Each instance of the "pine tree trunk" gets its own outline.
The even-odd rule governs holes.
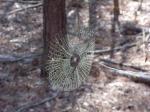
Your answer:
[[[112,33],[116,32],[116,26],[120,27],[119,17],[120,13],[119,2],[119,0],[113,0],[114,6],[114,7],[113,11],[114,15],[112,23]]]
[[[89,0],[89,26],[92,30],[93,29],[95,28],[97,23],[96,24],[97,20],[96,17],[97,13],[96,15],[97,11],[96,13],[97,4],[97,0]]]
[[[63,36],[66,32],[66,22],[65,5],[65,0],[44,0],[43,13],[44,14],[43,17],[43,23],[44,27],[43,34],[44,47],[44,51],[42,59],[43,64],[42,69],[41,75],[42,77],[46,77],[48,76],[45,69],[45,66],[48,59],[48,55],[50,55],[47,53],[51,51],[49,49],[50,43],[53,39],[54,41],[55,36],[58,34],[60,35],[61,33],[61,37],[63,37],[62,34]]]
[[[120,24],[119,19],[120,11],[119,4],[119,0],[113,0],[113,6],[114,4],[113,12],[114,16],[113,14],[112,24],[111,33],[112,40],[111,44],[111,48],[114,49],[116,41],[116,38],[113,37],[116,37],[116,31],[117,29],[120,33]],[[110,53],[110,58],[113,58],[114,56],[114,52],[112,49]]]

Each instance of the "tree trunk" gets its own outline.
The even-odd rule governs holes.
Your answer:
[[[63,36],[66,32],[66,22],[65,5],[65,0],[44,0],[43,13],[44,14],[43,17],[44,30],[43,33],[44,49],[44,51],[42,59],[43,64],[42,69],[41,75],[42,77],[46,77],[48,76],[45,69],[45,66],[48,59],[48,55],[51,55],[47,53],[51,52],[50,51],[50,42],[55,40],[54,37],[55,39],[57,34],[58,35],[61,37],[65,37]]]
[[[113,11],[114,15],[112,23],[112,33],[116,32],[116,27],[117,25],[119,29],[120,25],[119,18],[120,13],[119,2],[119,0],[113,0],[114,6],[114,7]]]
[[[120,24],[119,19],[120,11],[119,4],[119,0],[113,0],[113,6],[114,4],[113,13],[114,14],[113,17],[112,22],[111,35],[112,39],[111,46],[112,50],[110,54],[110,58],[113,58],[114,56],[114,51],[113,50],[115,46],[116,40],[117,39],[113,37],[116,37],[116,31],[117,29],[120,33]]]
[[[95,28],[97,23],[96,24],[97,20],[96,17],[97,13],[96,15],[97,11],[96,13],[97,4],[97,0],[89,0],[89,26],[92,30],[93,29]]]

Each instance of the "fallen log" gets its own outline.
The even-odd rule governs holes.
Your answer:
[[[123,76],[127,77],[136,82],[144,83],[145,84],[150,85],[150,73],[148,72],[135,72],[128,70],[123,70],[112,67],[111,67],[103,62],[99,62],[99,65],[103,67],[108,69],[109,71],[113,72],[113,74],[121,76]]]

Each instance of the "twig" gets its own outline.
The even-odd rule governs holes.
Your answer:
[[[22,61],[22,62],[26,63],[31,61],[31,63],[33,59],[41,56],[43,54],[29,54],[25,56],[20,56],[6,55],[1,55],[0,53],[0,63],[11,63],[18,62]]]
[[[111,67],[101,62],[98,64],[106,68],[112,72],[114,72],[116,74],[123,76],[128,77],[133,80],[136,81],[150,85],[150,73],[148,72],[135,72],[127,70],[123,70]]]
[[[118,65],[122,67],[126,67],[131,68],[133,69],[143,71],[141,72],[146,72],[148,70],[145,70],[136,66],[134,66],[130,64],[123,63],[117,62],[113,60],[107,59],[101,59],[103,58],[99,59],[99,60],[108,64],[113,64]]]
[[[6,3],[4,4],[6,4],[3,10],[5,10],[2,12],[4,13],[0,15],[1,19],[1,21],[4,21],[5,20],[6,22],[5,18],[6,20],[7,12],[9,12],[13,6],[15,2],[16,1],[8,1],[6,0]]]
[[[15,2],[23,4],[36,4],[40,2],[42,2],[42,0],[18,0]]]
[[[13,0],[1,0],[0,2],[16,2]]]
[[[142,8],[143,0],[140,0],[140,5],[139,3],[138,11],[142,10]]]
[[[143,0],[138,1],[140,2],[138,7],[136,11],[134,12],[135,14],[135,18],[134,16],[135,20],[134,18],[135,22],[137,20],[138,12],[139,11],[143,10],[142,9]]]
[[[51,97],[49,97],[42,100],[38,102],[33,102],[26,105],[24,105],[16,110],[15,112],[23,112],[24,110],[28,110],[27,109],[36,107],[45,103],[52,100],[58,96],[59,92],[58,91]]]
[[[35,8],[43,5],[43,3],[40,3],[33,5],[22,8],[14,10],[8,13],[8,15],[10,15],[24,10],[32,8]]]
[[[94,52],[94,54],[101,54],[111,52],[113,49],[113,51],[117,51],[123,49],[133,47],[137,45],[136,43],[131,43],[133,44],[124,44],[126,45],[116,47],[112,49],[113,48],[108,48],[101,50],[97,50],[89,52],[92,53]]]

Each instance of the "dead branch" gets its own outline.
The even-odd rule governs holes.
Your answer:
[[[27,55],[19,56],[13,55],[15,56],[11,55],[0,55],[0,63],[9,63],[20,62],[20,61],[24,63],[32,62],[32,60],[41,56],[41,54],[29,54]]]
[[[41,53],[37,54],[29,54],[25,56],[20,56],[6,55],[5,54],[3,55],[0,54],[0,63],[8,63],[21,62],[25,63],[28,62],[32,62],[33,59],[41,56],[43,54]],[[131,43],[133,44],[127,44],[123,46],[119,46],[114,48],[114,49],[109,48],[101,50],[98,50],[92,51],[89,53],[93,53],[94,51],[94,54],[101,54],[110,52],[112,50],[116,51],[126,48],[128,48],[136,46],[136,43]]]
[[[132,43],[130,44],[124,44],[126,45],[116,47],[112,49],[113,48],[108,48],[101,50],[99,50],[91,51],[92,54],[94,51],[94,54],[101,54],[110,52],[113,51],[111,50],[116,51],[124,49],[133,47],[137,45],[137,43]]]
[[[43,5],[43,3],[37,3],[39,4],[32,5],[22,8],[14,10],[8,13],[8,15],[9,15],[19,12],[29,9],[38,7]]]
[[[38,102],[33,102],[26,105],[24,105],[20,107],[17,109],[16,108],[16,112],[23,112],[24,110],[28,110],[27,109],[36,107],[45,103],[51,101],[57,97],[59,93],[58,91],[55,93],[54,94],[52,97],[48,97]]]
[[[141,11],[142,9],[143,0],[140,0],[140,5],[139,3],[138,11]]]
[[[102,62],[100,62],[99,65],[106,68],[117,75],[124,76],[129,78],[134,81],[141,82],[139,83],[144,83],[150,85],[150,73],[148,72],[135,72],[127,70],[123,70],[111,67],[106,64]]]
[[[17,0],[17,3],[26,4],[36,4],[40,2],[42,2],[42,0]]]
[[[5,18],[6,20],[7,12],[9,12],[13,6],[15,2],[14,0],[12,1],[8,1],[6,0],[6,3],[4,4],[6,4],[3,10],[3,12],[0,16],[1,17],[0,20],[2,21],[6,21]]]
[[[113,60],[109,59],[101,59],[103,58],[99,59],[101,61],[105,63],[113,65],[117,65],[121,67],[125,67],[137,70],[144,72],[148,71],[146,70],[145,70],[136,66],[134,66],[130,64],[117,62]]]
[[[16,2],[13,0],[6,0],[8,1],[4,0],[1,0],[0,2]]]

